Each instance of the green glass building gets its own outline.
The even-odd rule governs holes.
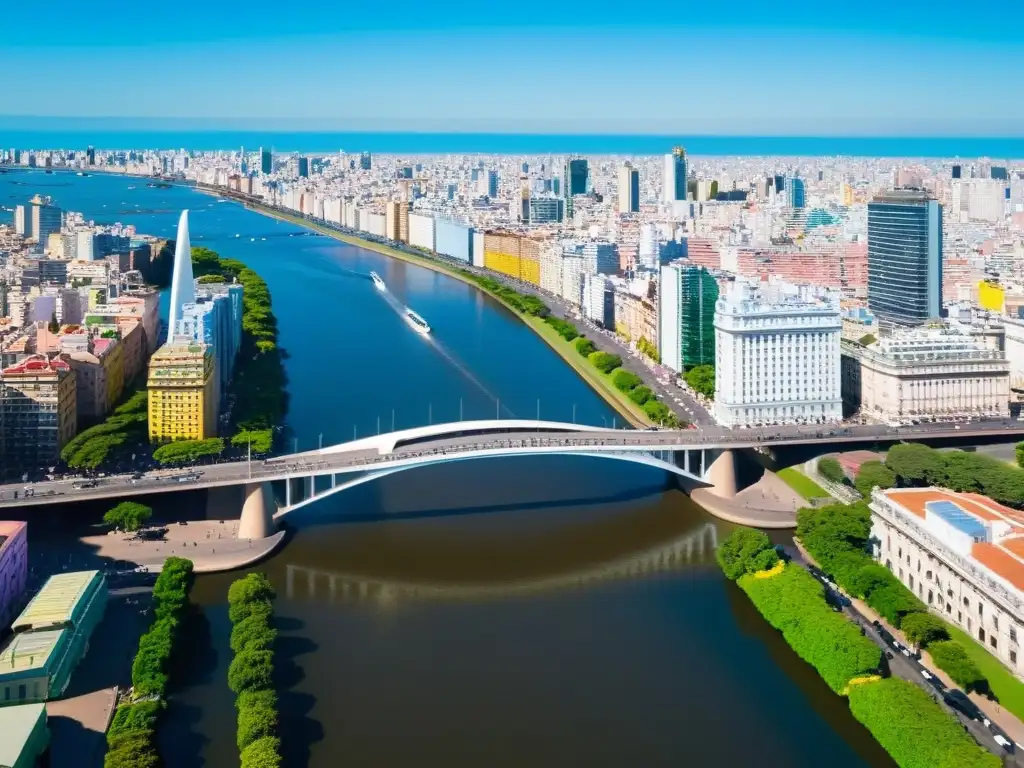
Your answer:
[[[661,267],[659,286],[659,344],[662,364],[680,373],[698,365],[715,365],[715,331],[714,324],[715,306],[719,296],[718,282],[706,268],[677,261]]]

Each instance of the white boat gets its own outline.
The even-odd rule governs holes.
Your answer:
[[[374,283],[377,288],[381,291],[386,291],[386,285],[380,276],[375,272],[371,271],[370,276]]]
[[[430,333],[431,331],[429,324],[419,315],[411,309],[407,307],[404,312],[404,316],[407,322],[419,333],[426,335]]]

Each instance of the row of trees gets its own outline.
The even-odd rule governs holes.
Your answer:
[[[281,765],[278,700],[274,687],[274,649],[277,633],[272,626],[275,591],[264,573],[252,573],[232,583],[228,592],[229,615],[232,625],[230,644],[234,656],[228,671],[228,685],[235,694],[238,717],[236,740],[241,757],[241,768],[277,768]]]
[[[225,447],[225,440],[221,438],[209,438],[201,440],[187,440],[171,442],[161,446],[154,451],[153,456],[154,460],[163,465],[174,464],[194,463],[203,459],[223,454]]]
[[[827,457],[820,460],[817,465],[818,473],[827,480],[837,484],[845,484],[847,477],[838,460],[832,457]]]
[[[691,368],[684,375],[684,379],[689,387],[694,391],[708,399],[714,399],[715,395],[716,375],[715,369],[713,365],[699,365]]]
[[[735,579],[767,621],[782,633],[787,642],[799,656],[813,666],[835,693],[844,694],[852,679],[877,673],[881,662],[881,652],[877,645],[860,633],[857,627],[831,608],[825,598],[822,586],[806,570],[790,565],[769,578],[759,578],[762,572],[774,567],[778,561],[778,555],[763,532],[740,528],[733,532],[722,545],[716,555],[726,576]]]
[[[893,446],[887,453],[885,462],[867,462],[860,467],[854,486],[867,498],[873,487],[888,488],[896,486],[907,487],[938,486],[961,492],[981,493],[1001,503],[1013,506],[1024,506],[1024,471],[997,459],[977,452],[957,451],[939,451],[917,443],[904,443]]]
[[[61,450],[60,458],[68,467],[76,469],[94,469],[118,453],[143,445],[148,437],[148,396],[145,389],[129,392],[126,398],[103,422],[82,431],[68,442]]]
[[[189,604],[189,594],[193,581],[193,563],[185,558],[170,557],[166,561],[153,589],[153,625],[140,639],[138,650],[132,666],[133,701],[119,706],[107,735],[107,751],[104,768],[155,768],[161,764],[156,744],[157,722],[164,709],[173,648],[180,634]]]
[[[797,535],[805,548],[847,593],[863,600],[889,623],[903,631],[908,641],[929,651],[935,664],[964,689],[987,690],[988,686],[982,673],[959,644],[951,640],[947,623],[929,613],[927,607],[884,566],[874,561],[866,552],[871,527],[870,510],[864,502],[852,505],[836,504],[816,509],[806,508],[799,511],[797,518]]]
[[[476,284],[486,291],[498,297],[507,304],[523,314],[544,318],[550,316],[550,309],[538,298],[534,296],[521,294],[491,278],[475,274],[467,270],[458,270],[459,274],[467,280]]]
[[[866,727],[901,768],[995,768],[1000,765],[998,758],[976,744],[940,706],[914,684],[894,679],[881,679],[874,674],[881,665],[881,649],[858,631],[857,627],[828,605],[821,585],[805,570],[789,564],[772,576],[762,568],[778,558],[767,537],[761,532],[741,528],[733,532],[721,545],[716,555],[726,576],[735,579],[770,624],[781,631],[788,644],[817,671],[836,694],[847,695],[852,714]],[[830,525],[844,530],[849,537],[857,537],[864,529],[863,520],[855,513],[839,523],[831,523],[827,514],[809,525],[805,519],[804,532],[822,537]],[[922,623],[921,632],[929,631]]]

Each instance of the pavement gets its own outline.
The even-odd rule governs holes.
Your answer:
[[[834,603],[840,603],[844,614],[861,627],[863,633],[885,651],[891,676],[911,682],[926,692],[941,707],[959,721],[978,743],[1004,760],[1005,764],[1024,768],[1024,748],[1019,747],[1024,743],[1024,723],[988,699],[972,694],[971,700],[1016,743],[1018,747],[1013,754],[1009,754],[995,742],[993,732],[983,723],[967,717],[961,712],[948,706],[936,689],[923,675],[922,670],[941,680],[945,688],[956,689],[956,685],[945,674],[890,645],[877,629],[879,625],[907,646],[901,633],[890,625],[861,600],[852,598],[826,584],[826,593]],[[795,539],[794,547],[788,551],[794,563],[806,568],[817,564]]]
[[[766,472],[757,482],[740,491],[736,496],[731,498],[720,496],[711,488],[693,489],[690,493],[692,500],[710,513],[719,518],[735,524],[765,529],[788,529],[796,527],[796,514],[807,502],[774,473]]]
[[[45,702],[51,736],[49,759],[49,768],[99,768],[102,764],[105,751],[105,735],[114,711],[117,699],[117,687],[111,687],[91,691],[87,693],[69,698]]]

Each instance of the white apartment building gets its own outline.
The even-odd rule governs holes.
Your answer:
[[[842,390],[844,402],[849,412],[860,411],[863,415],[887,422],[902,422],[925,417],[950,418],[960,416],[1007,416],[1010,393],[1010,364],[1004,352],[988,346],[983,338],[976,338],[958,327],[901,329],[866,348],[846,341],[842,345]]]
[[[1009,372],[1009,383],[1012,395],[1018,400],[1024,400],[1024,318],[1002,318],[1005,331],[1005,354],[1010,367]]]
[[[1019,642],[1024,638],[1024,526],[1020,512],[1004,507],[983,496],[934,488],[892,489],[875,489],[871,496],[873,556],[937,614],[967,632],[1022,679]]]
[[[726,295],[719,298],[715,309],[716,369],[715,418],[721,425],[744,427],[773,424],[834,423],[842,418],[840,379],[840,308],[836,297],[824,291],[774,281],[760,285],[738,281]]]

